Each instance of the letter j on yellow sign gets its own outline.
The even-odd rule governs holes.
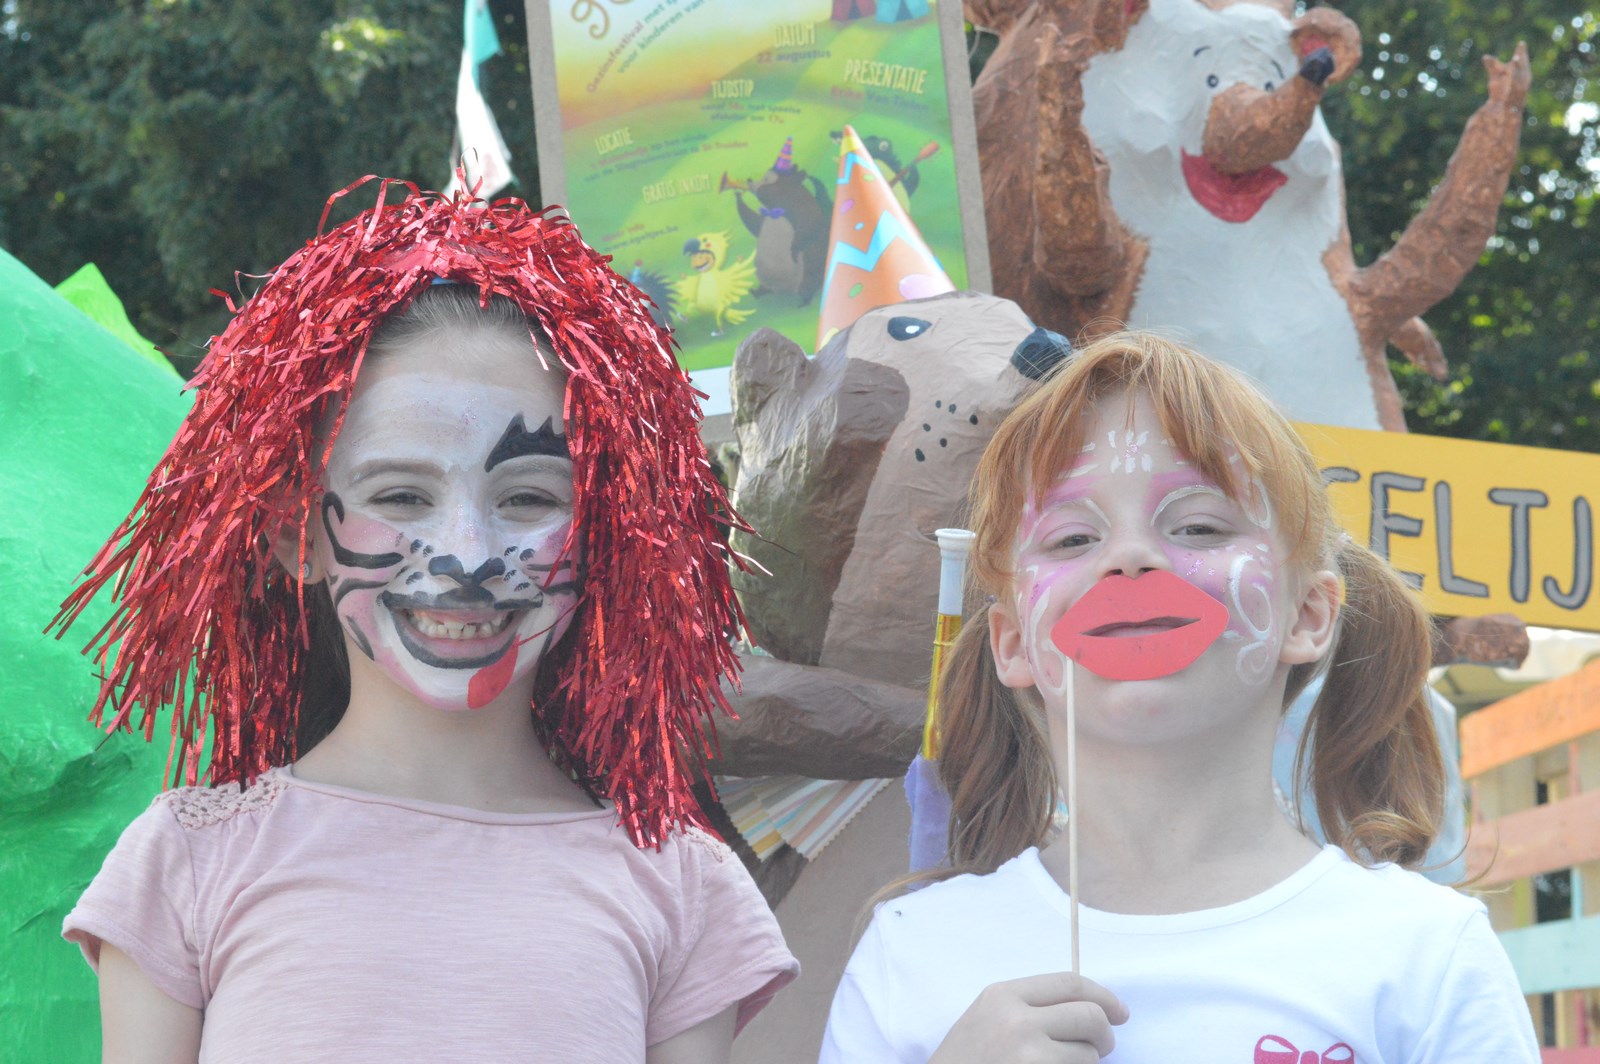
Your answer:
[[[1600,498],[1600,456],[1410,434],[1368,431],[1302,424],[1297,427],[1316,457],[1341,522],[1352,536],[1367,542],[1421,591],[1431,611],[1446,616],[1474,616],[1499,612],[1513,613],[1529,624],[1600,631],[1600,599],[1594,589],[1595,549],[1594,505]]]

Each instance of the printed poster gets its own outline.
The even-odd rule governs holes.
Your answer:
[[[707,413],[726,411],[726,371],[739,341],[761,326],[777,329],[811,352],[816,346],[843,130],[852,126],[956,289],[990,287],[961,11],[956,0],[806,0],[764,4],[749,0],[553,0],[528,6],[542,187],[547,202],[564,204],[591,244],[613,256],[613,266],[653,297],[680,344],[679,360],[712,397]]]

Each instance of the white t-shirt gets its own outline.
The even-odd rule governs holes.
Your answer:
[[[1218,908],[1174,915],[1121,915],[1080,907],[1081,972],[1116,993],[1131,1010],[1106,1064],[1460,1064],[1473,1061],[1537,1064],[1539,1056],[1530,1016],[1508,960],[1492,931],[1481,903],[1394,866],[1365,869],[1330,845],[1292,876],[1251,899]],[[833,1002],[821,1062],[925,1062],[982,989],[996,982],[1070,968],[1069,899],[1030,849],[986,876],[960,876],[882,904],[851,959]]]

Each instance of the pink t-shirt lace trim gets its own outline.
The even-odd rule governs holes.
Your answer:
[[[171,790],[158,796],[157,801],[168,808],[179,825],[188,830],[199,830],[225,822],[243,814],[265,809],[284,791],[286,785],[281,776],[281,770],[273,770],[259,776],[250,786],[242,789],[234,785],[215,787],[188,787]]]
[[[724,843],[702,829],[690,826],[682,831],[681,836],[684,841],[691,843],[710,855],[720,864],[733,855],[733,851]]]

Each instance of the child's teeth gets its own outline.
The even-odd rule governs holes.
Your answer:
[[[491,636],[503,630],[510,618],[510,613],[505,613],[490,621],[473,623],[435,620],[417,613],[410,613],[409,618],[414,627],[423,634],[435,638],[466,640]]]

